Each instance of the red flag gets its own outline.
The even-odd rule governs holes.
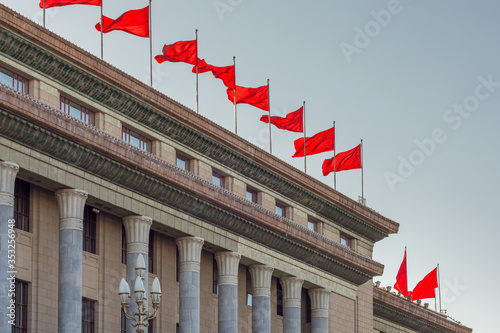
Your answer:
[[[287,114],[285,118],[276,116],[270,117],[271,121],[271,124],[275,125],[277,128],[286,130],[294,132],[303,132],[303,106],[296,111]],[[269,123],[269,118],[267,115],[263,115],[260,119],[261,122]]]
[[[119,30],[130,33],[136,35],[140,37],[149,37],[149,6],[141,9],[127,11],[118,18],[114,20],[103,15],[104,28],[102,33],[107,33],[115,30]],[[101,24],[100,22],[95,25],[95,28],[99,31],[101,31]]]
[[[335,169],[334,166],[334,158],[324,160],[322,167],[323,175],[326,176],[331,172],[335,171],[336,172],[344,170],[357,169],[362,168],[361,161],[361,145],[359,145],[354,148],[348,151],[339,153],[335,156]]]
[[[435,290],[438,286],[437,277],[437,268],[435,268],[420,281],[416,286],[411,294],[412,300],[416,300],[430,298],[435,298]]]
[[[211,71],[215,78],[221,79],[224,85],[228,88],[234,89],[234,65],[229,66],[221,67],[214,66],[206,63],[205,59],[198,59],[198,73],[203,73]],[[192,70],[193,73],[196,73],[196,66],[194,66]]]
[[[180,41],[173,44],[168,45],[164,45],[162,51],[162,55],[155,56],[155,60],[159,63],[162,63],[166,61],[173,62],[183,62],[195,65],[196,63],[197,44],[196,39],[192,41]]]
[[[306,137],[306,153],[308,156],[324,152],[334,150],[335,133],[335,129],[333,126],[332,128],[324,131],[317,134],[312,137]],[[305,139],[301,138],[294,141],[294,144],[296,152],[292,157],[304,157],[304,140]]]
[[[250,104],[265,111],[269,111],[268,85],[255,88],[248,88],[240,86],[236,86],[236,104],[245,103]],[[227,90],[228,99],[234,103],[234,90],[235,89],[231,88]]]
[[[57,7],[61,6],[74,5],[80,4],[81,5],[88,5],[101,6],[102,4],[102,0],[45,0],[45,8]],[[39,7],[43,9],[43,6],[44,0],[40,0]]]
[[[403,296],[407,297],[408,296],[407,277],[407,273],[406,252],[406,248],[405,250],[404,257],[400,267],[396,278],[396,282],[394,286],[396,290],[401,292]]]

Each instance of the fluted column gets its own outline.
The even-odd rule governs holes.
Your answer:
[[[282,287],[283,303],[283,333],[301,333],[301,297],[302,285],[304,280],[297,277],[281,277],[280,282]]]
[[[218,298],[218,332],[221,333],[238,332],[238,268],[241,255],[240,253],[226,251],[228,252],[218,252],[214,255],[217,262],[219,291]]]
[[[15,282],[15,273],[8,273],[15,270],[15,267],[10,267],[8,250],[9,246],[8,241],[14,237],[13,231],[8,231],[13,229],[15,223],[14,219],[14,188],[16,176],[19,170],[18,165],[10,162],[0,162],[0,291],[0,314],[2,314],[0,321],[0,332],[10,332],[10,325],[8,322],[12,318],[6,314],[11,313],[9,291],[11,284]],[[15,312],[15,304],[14,309]]]
[[[179,329],[180,333],[200,333],[200,270],[201,252],[204,240],[198,237],[181,237],[176,240],[179,256],[179,287],[180,291],[179,308]]]
[[[65,189],[56,191],[55,196],[58,203],[59,211],[59,272],[58,295],[58,333],[72,333],[81,331],[82,313],[82,253],[83,231],[83,218],[84,208],[88,195],[85,191],[74,189]]]
[[[331,291],[327,289],[321,288],[315,288],[309,290],[309,294],[311,301],[311,323],[312,333],[328,333],[329,302]]]
[[[249,267],[252,283],[252,333],[270,333],[271,329],[271,302],[270,298],[271,292],[271,279],[274,268],[268,265],[258,264]]]
[[[149,240],[150,228],[152,224],[152,220],[150,217],[137,215],[123,217],[123,222],[125,230],[126,236],[127,262],[126,278],[131,290],[130,311],[138,312],[138,307],[135,301],[134,287],[137,276],[136,269],[136,263],[138,255],[142,255],[145,262],[146,271],[145,271],[143,284],[145,289],[145,298],[149,300],[148,287],[148,260]],[[132,325],[131,321],[127,319],[127,326],[126,324],[127,333],[135,333],[136,329]],[[145,305],[147,309],[148,302],[144,302]]]

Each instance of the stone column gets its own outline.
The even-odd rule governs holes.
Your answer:
[[[150,228],[152,224],[152,217],[132,215],[124,217],[123,220],[126,236],[127,262],[126,278],[131,290],[131,295],[129,312],[138,312],[138,307],[135,301],[134,287],[137,276],[136,269],[136,263],[138,255],[142,255],[144,259],[146,269],[143,282],[145,290],[145,299],[149,300],[148,287],[148,258],[149,240]],[[131,320],[127,320],[127,326],[126,324],[127,333],[135,333],[136,329],[132,325]],[[149,302],[145,302],[146,309]]]
[[[322,288],[315,288],[309,290],[309,295],[311,299],[311,333],[328,333],[329,299],[331,292],[330,290]]]
[[[270,266],[261,264],[257,264],[249,267],[252,283],[252,333],[271,333],[271,302],[270,298],[271,292],[271,279],[274,268]]]
[[[304,280],[296,277],[282,277],[280,280],[282,288],[283,296],[283,333],[301,333],[301,297],[302,285]]]
[[[9,230],[13,230],[14,225],[14,188],[16,176],[19,169],[18,165],[10,162],[0,162],[0,291],[0,314],[2,315],[0,319],[0,332],[10,332],[11,326],[8,322],[11,318],[6,315],[11,313],[10,302],[11,299],[8,295],[11,283],[15,283],[15,274],[8,272],[15,271],[15,267],[9,265],[14,263],[9,261],[9,245],[8,243],[11,238],[8,236],[14,237],[13,231],[9,234]],[[15,312],[15,304],[14,309]]]
[[[238,252],[218,252],[214,255],[217,262],[219,291],[218,298],[218,333],[238,332],[238,326],[238,267],[241,256]]]
[[[198,237],[182,237],[175,240],[178,248],[179,260],[179,293],[180,297],[179,302],[179,329],[180,333],[200,333],[200,270],[201,252],[204,240]]]
[[[72,333],[81,331],[82,313],[82,253],[83,231],[83,218],[84,208],[88,195],[85,191],[74,189],[65,189],[56,191],[55,195],[59,208],[59,272],[58,295],[58,333]]]

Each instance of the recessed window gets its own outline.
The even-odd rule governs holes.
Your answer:
[[[306,302],[305,306],[306,310],[306,318],[305,322],[307,323],[311,323],[311,314],[312,310],[311,303],[310,295],[308,293],[307,289],[305,289],[303,287],[303,291],[305,290],[306,294],[305,300]]]
[[[176,282],[179,282],[180,274],[179,270],[180,266],[180,261],[179,250],[177,246],[176,247]]]
[[[247,305],[252,306],[252,302],[253,298],[252,294],[253,290],[252,286],[251,275],[247,266],[246,283],[246,296],[247,294],[246,301]]]
[[[213,260],[213,294],[219,295],[218,294],[219,290],[218,277],[218,269],[216,260],[214,255]]]
[[[249,202],[250,201],[254,203],[257,203],[257,191],[247,186],[246,193],[246,198]]]
[[[286,206],[280,203],[276,203],[275,209],[275,213],[278,215],[283,216],[281,217],[286,217]]]
[[[154,238],[155,234],[153,230],[150,230],[149,238],[148,251],[148,272],[154,274]]]
[[[82,301],[82,333],[94,333],[95,331],[95,301],[83,298]]]
[[[340,244],[351,248],[352,246],[352,238],[348,236],[345,234],[341,233],[340,236]]]
[[[95,125],[95,113],[86,108],[79,104],[65,97],[61,96],[60,99],[60,107],[61,111],[77,119],[81,120],[81,121],[90,125]]]
[[[2,67],[0,67],[0,83],[1,83],[10,87],[18,91],[23,93],[28,94],[29,81],[28,79],[9,70]]]
[[[126,233],[124,225],[122,223],[122,264],[127,264],[127,250]]]
[[[15,179],[14,200],[14,211],[15,227],[21,230],[29,232],[29,223],[30,189],[30,184],[27,182],[20,179]]]
[[[97,214],[93,210],[92,206],[85,205],[84,211],[83,224],[83,251],[89,252],[95,254],[96,252],[96,226]]]
[[[121,329],[120,333],[126,333],[126,325],[127,319],[122,309],[121,311]]]
[[[213,171],[212,174],[212,182],[216,185],[224,188],[225,180],[225,176],[220,173],[216,171]]]
[[[15,296],[14,300],[15,304],[15,315],[16,313],[14,325],[12,325],[12,332],[27,332],[28,324],[28,283],[15,279]]]
[[[309,230],[317,232],[317,223],[313,221],[309,220],[308,223],[308,228]]]
[[[177,154],[176,159],[176,165],[177,167],[186,171],[190,171],[190,159],[183,155],[179,154]]]
[[[281,284],[279,280],[277,280],[276,300],[277,308],[276,307],[277,315],[279,316],[283,316],[283,293]]]
[[[152,140],[149,139],[137,132],[131,129],[126,127],[122,127],[122,140],[128,143],[133,146],[150,153],[152,152]]]

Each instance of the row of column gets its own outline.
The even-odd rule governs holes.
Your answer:
[[[81,331],[82,309],[82,265],[83,215],[85,203],[88,195],[85,191],[73,189],[55,191],[59,209],[59,246],[58,333],[72,333]],[[179,327],[181,333],[200,333],[200,271],[201,251],[205,240],[198,237],[181,237],[176,240],[179,256]],[[218,323],[218,333],[238,332],[238,268],[241,255],[234,252],[223,251],[215,254],[219,272]],[[0,161],[0,290],[9,290],[11,271],[8,265],[9,220],[13,220],[14,184],[19,167],[13,163]],[[252,283],[252,333],[269,333],[271,329],[271,281],[274,268],[268,265],[258,264],[249,267]],[[127,247],[127,281],[131,287],[135,285],[137,256],[143,255],[147,266],[144,280],[148,282],[148,253],[149,235],[152,219],[144,216],[126,216],[123,220],[126,233]],[[280,280],[283,293],[283,333],[298,333],[301,329],[300,316],[302,279],[295,277],[282,277]],[[329,290],[321,288],[308,290],[311,301],[311,325],[313,333],[328,333]],[[6,293],[0,293],[0,314],[10,306],[10,299]],[[10,328],[7,320],[0,320],[0,333]],[[137,306],[132,289],[130,303],[132,311],[137,311]],[[127,319],[127,333],[134,333],[135,329]],[[144,286],[148,296],[148,287],[147,282]]]

